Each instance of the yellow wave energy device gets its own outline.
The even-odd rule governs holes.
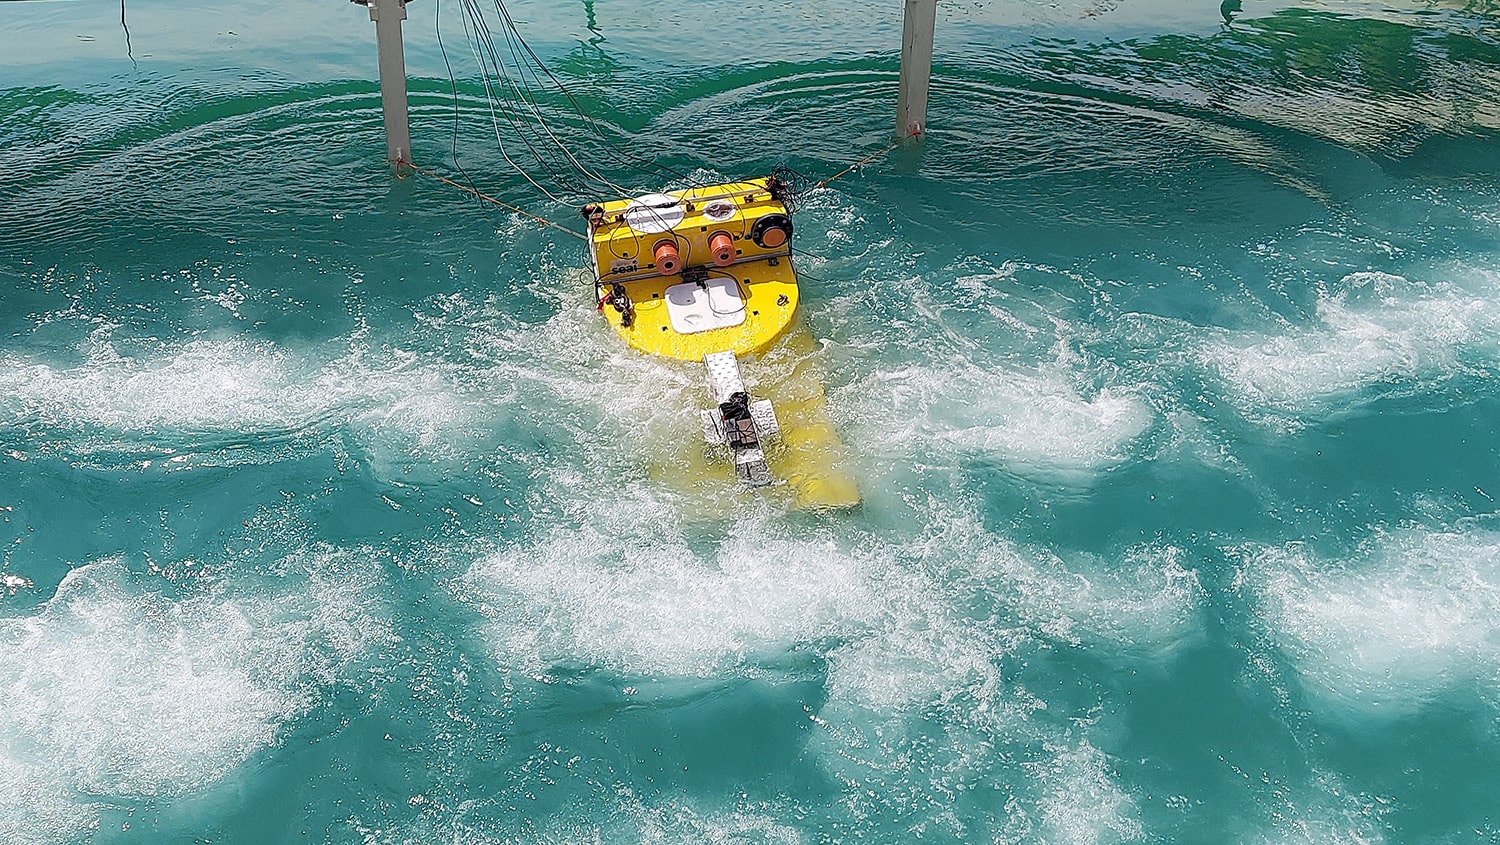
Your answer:
[[[740,357],[763,354],[793,329],[800,295],[791,259],[792,222],[783,183],[772,177],[604,202],[585,206],[599,311],[627,344],[641,352],[705,365],[711,408],[699,411],[706,441],[726,449],[739,479],[755,486],[774,484],[768,446],[780,476],[792,486],[799,505],[807,507],[848,507],[859,503],[858,490],[841,468],[845,451],[826,415],[820,374],[815,367],[796,366],[777,380],[789,399],[780,410],[770,399],[750,396],[740,370]],[[811,353],[811,344],[794,337],[797,353]]]

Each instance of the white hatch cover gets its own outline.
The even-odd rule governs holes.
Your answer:
[[[685,216],[685,208],[679,198],[663,194],[647,194],[632,200],[623,213],[624,220],[631,229],[642,234],[657,234],[667,232],[682,222]]]
[[[673,330],[681,335],[740,325],[745,321],[745,305],[739,294],[736,281],[726,277],[709,277],[700,288],[699,283],[682,283],[666,288],[665,296],[668,315]]]
[[[704,216],[715,222],[723,222],[733,217],[737,209],[732,201],[723,198],[712,200],[702,208]]]

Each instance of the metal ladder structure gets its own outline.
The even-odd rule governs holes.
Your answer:
[[[710,397],[717,407],[699,411],[705,441],[712,445],[720,445],[729,449],[736,475],[741,481],[756,486],[764,486],[773,483],[764,447],[780,435],[780,428],[770,399],[750,399],[735,355],[731,350],[704,355],[704,360]]]

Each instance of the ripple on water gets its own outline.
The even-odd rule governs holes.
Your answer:
[[[389,189],[383,172],[361,166],[359,156],[341,140],[370,130],[379,122],[364,110],[365,93],[347,82],[234,97],[193,87],[171,90],[165,97],[153,85],[130,89],[105,103],[84,104],[62,97],[48,108],[60,110],[72,132],[59,143],[27,146],[8,201],[0,210],[0,243],[31,251],[55,244],[72,248],[158,240],[167,235],[196,238],[206,232],[243,239],[261,236],[284,239],[289,228],[278,215],[289,212],[316,218],[338,210],[369,210],[373,201]],[[232,174],[235,191],[223,191],[223,180]],[[67,112],[87,108],[99,113],[83,116]],[[295,148],[286,143],[288,134],[297,136]],[[261,213],[247,218],[247,208]]]

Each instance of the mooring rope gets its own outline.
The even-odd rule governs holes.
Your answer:
[[[536,221],[541,224],[558,230],[580,239],[587,240],[585,235],[518,207],[483,193],[474,188],[461,184],[432,171],[403,160],[397,160],[398,167],[404,167],[460,189],[490,203]]]
[[[830,183],[872,161],[877,158],[890,152],[903,144],[909,138],[900,138],[891,144],[870,154],[864,158],[832,176],[818,182],[814,185],[814,189],[825,187]]]

